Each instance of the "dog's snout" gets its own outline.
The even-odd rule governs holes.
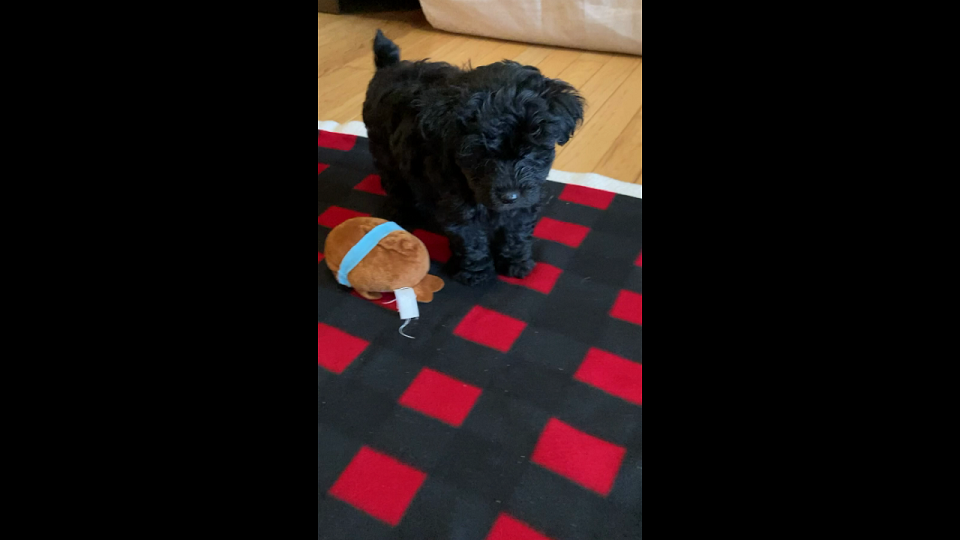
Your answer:
[[[500,195],[500,199],[503,204],[511,204],[516,203],[520,196],[519,192],[511,190],[503,193]]]

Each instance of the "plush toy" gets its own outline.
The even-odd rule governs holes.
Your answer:
[[[444,288],[444,282],[439,278],[429,274],[430,260],[427,248],[418,238],[391,222],[375,218],[362,217],[350,219],[333,229],[327,237],[324,250],[326,263],[341,284],[352,288],[363,297],[372,300],[382,299],[382,293],[395,292],[402,308],[407,295],[411,301],[415,297],[412,310],[416,311],[416,302],[427,303],[432,301],[435,293]],[[406,319],[404,310],[400,309],[402,318]]]

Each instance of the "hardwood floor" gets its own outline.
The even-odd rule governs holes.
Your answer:
[[[334,15],[318,13],[318,120],[330,120],[342,123],[362,120],[362,107],[367,85],[374,72],[371,47],[377,27],[399,45],[404,59],[429,58],[458,65],[483,65],[505,59],[536,66],[548,77],[563,79],[578,88],[588,103],[584,125],[572,141],[559,150],[554,168],[571,172],[591,172],[628,182],[642,184],[642,57],[591,52],[525,44],[451,34],[433,29],[419,11],[352,15]]]

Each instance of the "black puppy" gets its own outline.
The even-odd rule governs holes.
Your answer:
[[[400,61],[400,49],[378,30],[374,45],[377,72],[369,86],[363,111],[373,157],[393,207],[392,217],[403,225],[414,220],[411,210],[437,224],[450,239],[453,256],[451,270],[456,280],[469,285],[483,283],[499,274],[523,279],[533,270],[532,237],[541,210],[541,189],[554,162],[556,145],[567,143],[582,120],[584,101],[570,84],[544,77],[537,68],[507,61],[473,69],[460,69],[445,63]]]

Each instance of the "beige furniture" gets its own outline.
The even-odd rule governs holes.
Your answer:
[[[536,43],[580,49],[626,53],[642,56],[642,0],[420,0],[426,18],[436,28],[457,33],[483,36],[529,43]]]

